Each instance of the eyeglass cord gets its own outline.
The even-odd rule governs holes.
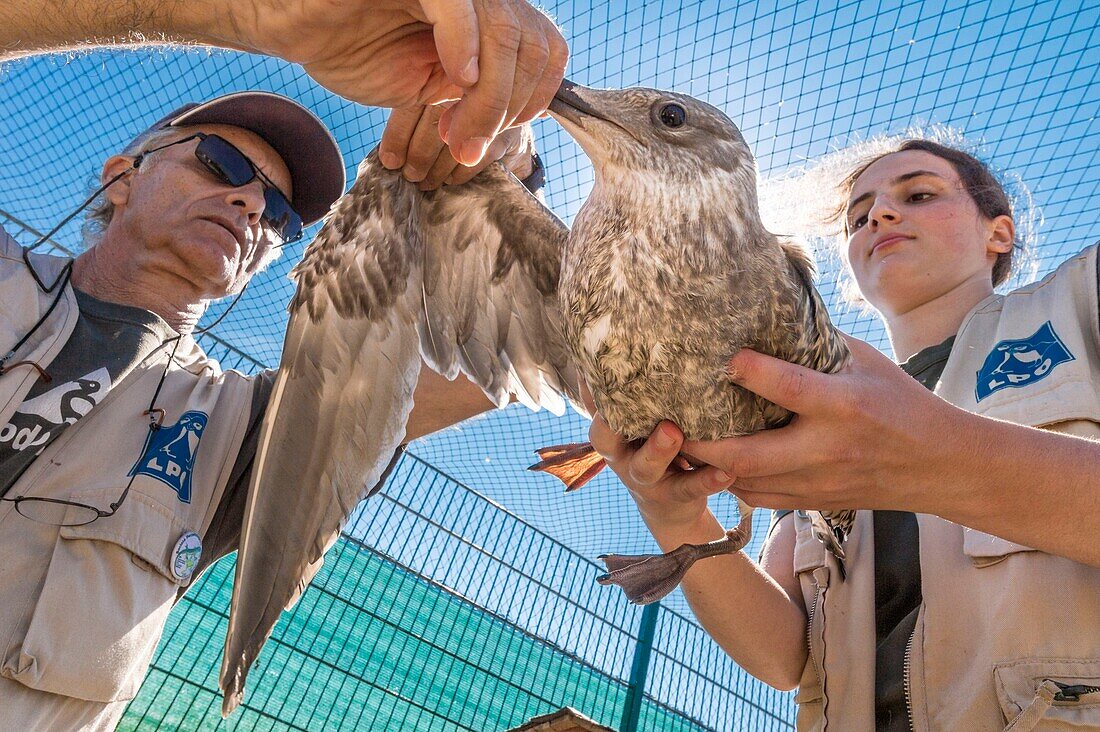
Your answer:
[[[174,341],[173,348],[166,362],[148,408],[143,414],[148,415],[150,419],[149,430],[155,432],[160,429],[164,414],[164,410],[156,407],[156,402],[164,384],[170,367],[175,358],[180,343],[184,334],[179,334],[162,342],[154,351],[165,345],[170,341]],[[209,331],[224,319],[244,294],[248,284],[247,282],[222,314],[212,324],[190,334],[192,337]],[[125,489],[118,499],[109,506],[114,513],[124,501],[130,490],[137,474],[135,471],[130,477]]]

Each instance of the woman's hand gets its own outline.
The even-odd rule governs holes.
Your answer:
[[[806,615],[793,571],[793,532],[789,526],[776,531],[766,546],[764,566],[757,565],[743,551],[711,558],[693,565],[684,577],[680,588],[702,626],[743,669],[778,689],[789,690],[797,685],[808,656],[805,638]],[[628,488],[652,534],[663,551],[671,551],[685,543],[700,544],[724,537],[724,529],[707,508],[707,496],[725,490],[733,480],[714,467],[691,468],[679,454],[684,436],[671,422],[661,422],[643,445],[636,450],[614,433],[597,413],[590,428],[590,440]],[[588,399],[589,411],[595,411]]]
[[[589,435],[590,441],[626,486],[637,504],[641,515],[660,544],[673,543],[673,548],[681,543],[708,519],[713,522],[707,506],[707,496],[726,490],[734,481],[721,470],[710,465],[694,470],[679,454],[683,441],[683,434],[672,422],[662,421],[642,446],[636,449],[614,432],[600,415],[595,413]],[[703,541],[719,537],[707,536]]]
[[[937,447],[946,440],[961,439],[963,412],[932,394],[869,344],[846,335],[853,357],[850,364],[837,374],[825,374],[745,349],[731,360],[730,377],[741,386],[797,414],[787,427],[711,442],[685,442],[682,452],[738,477],[731,490],[752,506],[830,510],[855,509],[889,509],[934,512],[943,508],[943,491],[952,490],[951,468],[941,460]]]

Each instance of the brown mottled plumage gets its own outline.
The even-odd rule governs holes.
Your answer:
[[[662,418],[677,421],[689,437],[710,439],[785,424],[791,414],[729,383],[724,364],[744,345],[827,372],[840,368],[848,353],[810,282],[811,266],[804,253],[766,232],[758,220],[753,159],[735,126],[716,109],[688,97],[653,90],[591,91],[565,83],[551,111],[586,148],[596,168],[596,183],[571,232],[499,164],[489,168],[469,183],[425,193],[368,154],[349,193],[339,200],[292,275],[297,281],[280,367],[264,420],[244,516],[221,679],[226,715],[242,700],[245,677],[283,609],[297,601],[356,504],[378,485],[403,437],[422,360],[449,379],[463,371],[500,407],[513,395],[532,408],[565,409],[560,393],[578,402],[580,369],[611,427],[632,437],[645,437]],[[635,602],[648,602],[671,590],[694,558],[736,550],[748,540],[748,509],[728,540],[701,547],[686,546],[666,558],[607,557],[612,576]],[[834,528],[843,536],[847,512],[832,525],[815,513],[820,536],[842,557]],[[676,128],[660,127],[666,105],[679,105],[686,119]]]

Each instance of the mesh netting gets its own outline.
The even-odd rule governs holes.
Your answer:
[[[365,506],[302,603],[279,627],[254,673],[240,724],[268,728],[501,729],[568,703],[607,724],[618,724],[635,651],[640,613],[592,582],[599,552],[650,550],[653,545],[627,494],[608,474],[574,496],[563,496],[552,480],[523,473],[534,447],[582,439],[587,427],[576,415],[558,418],[512,406],[414,444],[381,499]],[[560,3],[549,5],[572,47],[569,77],[592,86],[654,86],[695,94],[728,112],[756,154],[765,192],[781,203],[765,213],[777,233],[798,229],[816,186],[798,182],[798,170],[851,142],[916,126],[945,125],[965,135],[985,159],[1027,184],[1039,223],[1028,266],[1013,282],[1044,274],[1100,234],[1091,206],[1097,198],[1098,2],[1081,2],[765,3]],[[350,174],[381,134],[386,112],[353,105],[320,89],[297,68],[274,60],[227,52],[147,51],[27,59],[0,68],[0,224],[27,244],[84,198],[102,161],[171,107],[229,91],[256,88],[287,94],[317,112],[337,136]],[[790,699],[750,680],[705,638],[678,592],[662,604],[642,709],[641,729],[762,729],[790,725]],[[126,720],[132,726],[215,724],[216,676],[232,569],[223,562],[177,607],[145,689]],[[291,285],[285,276],[305,244],[300,241],[260,277],[205,344],[228,365],[248,372],[277,363]],[[547,203],[568,222],[591,187],[591,171],[580,149],[551,121],[541,121],[535,129],[549,174]],[[813,240],[823,294],[841,328],[888,350],[879,321],[841,296],[839,260],[826,240]],[[55,235],[58,248],[81,250],[79,221]],[[713,501],[720,518],[732,520],[732,500]],[[768,517],[760,515],[752,551],[758,550]]]

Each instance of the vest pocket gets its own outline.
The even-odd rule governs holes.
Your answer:
[[[187,530],[167,508],[132,490],[118,513],[83,526],[60,528],[43,587],[18,657],[18,667],[5,669],[5,675],[31,688],[90,701],[107,702],[131,700],[137,693],[180,584],[172,576],[169,564],[176,541]],[[106,507],[122,490],[94,491],[74,495],[73,500]]]
[[[805,572],[812,572],[816,569],[827,565],[827,549],[823,543],[813,535],[810,519],[804,511],[796,511],[794,516],[796,533],[796,542],[794,550],[794,571],[797,576]]]
[[[1045,732],[1077,731],[1100,728],[1100,659],[1026,659],[994,665],[994,682],[1007,729],[1016,732],[1027,732],[1034,730]]]

